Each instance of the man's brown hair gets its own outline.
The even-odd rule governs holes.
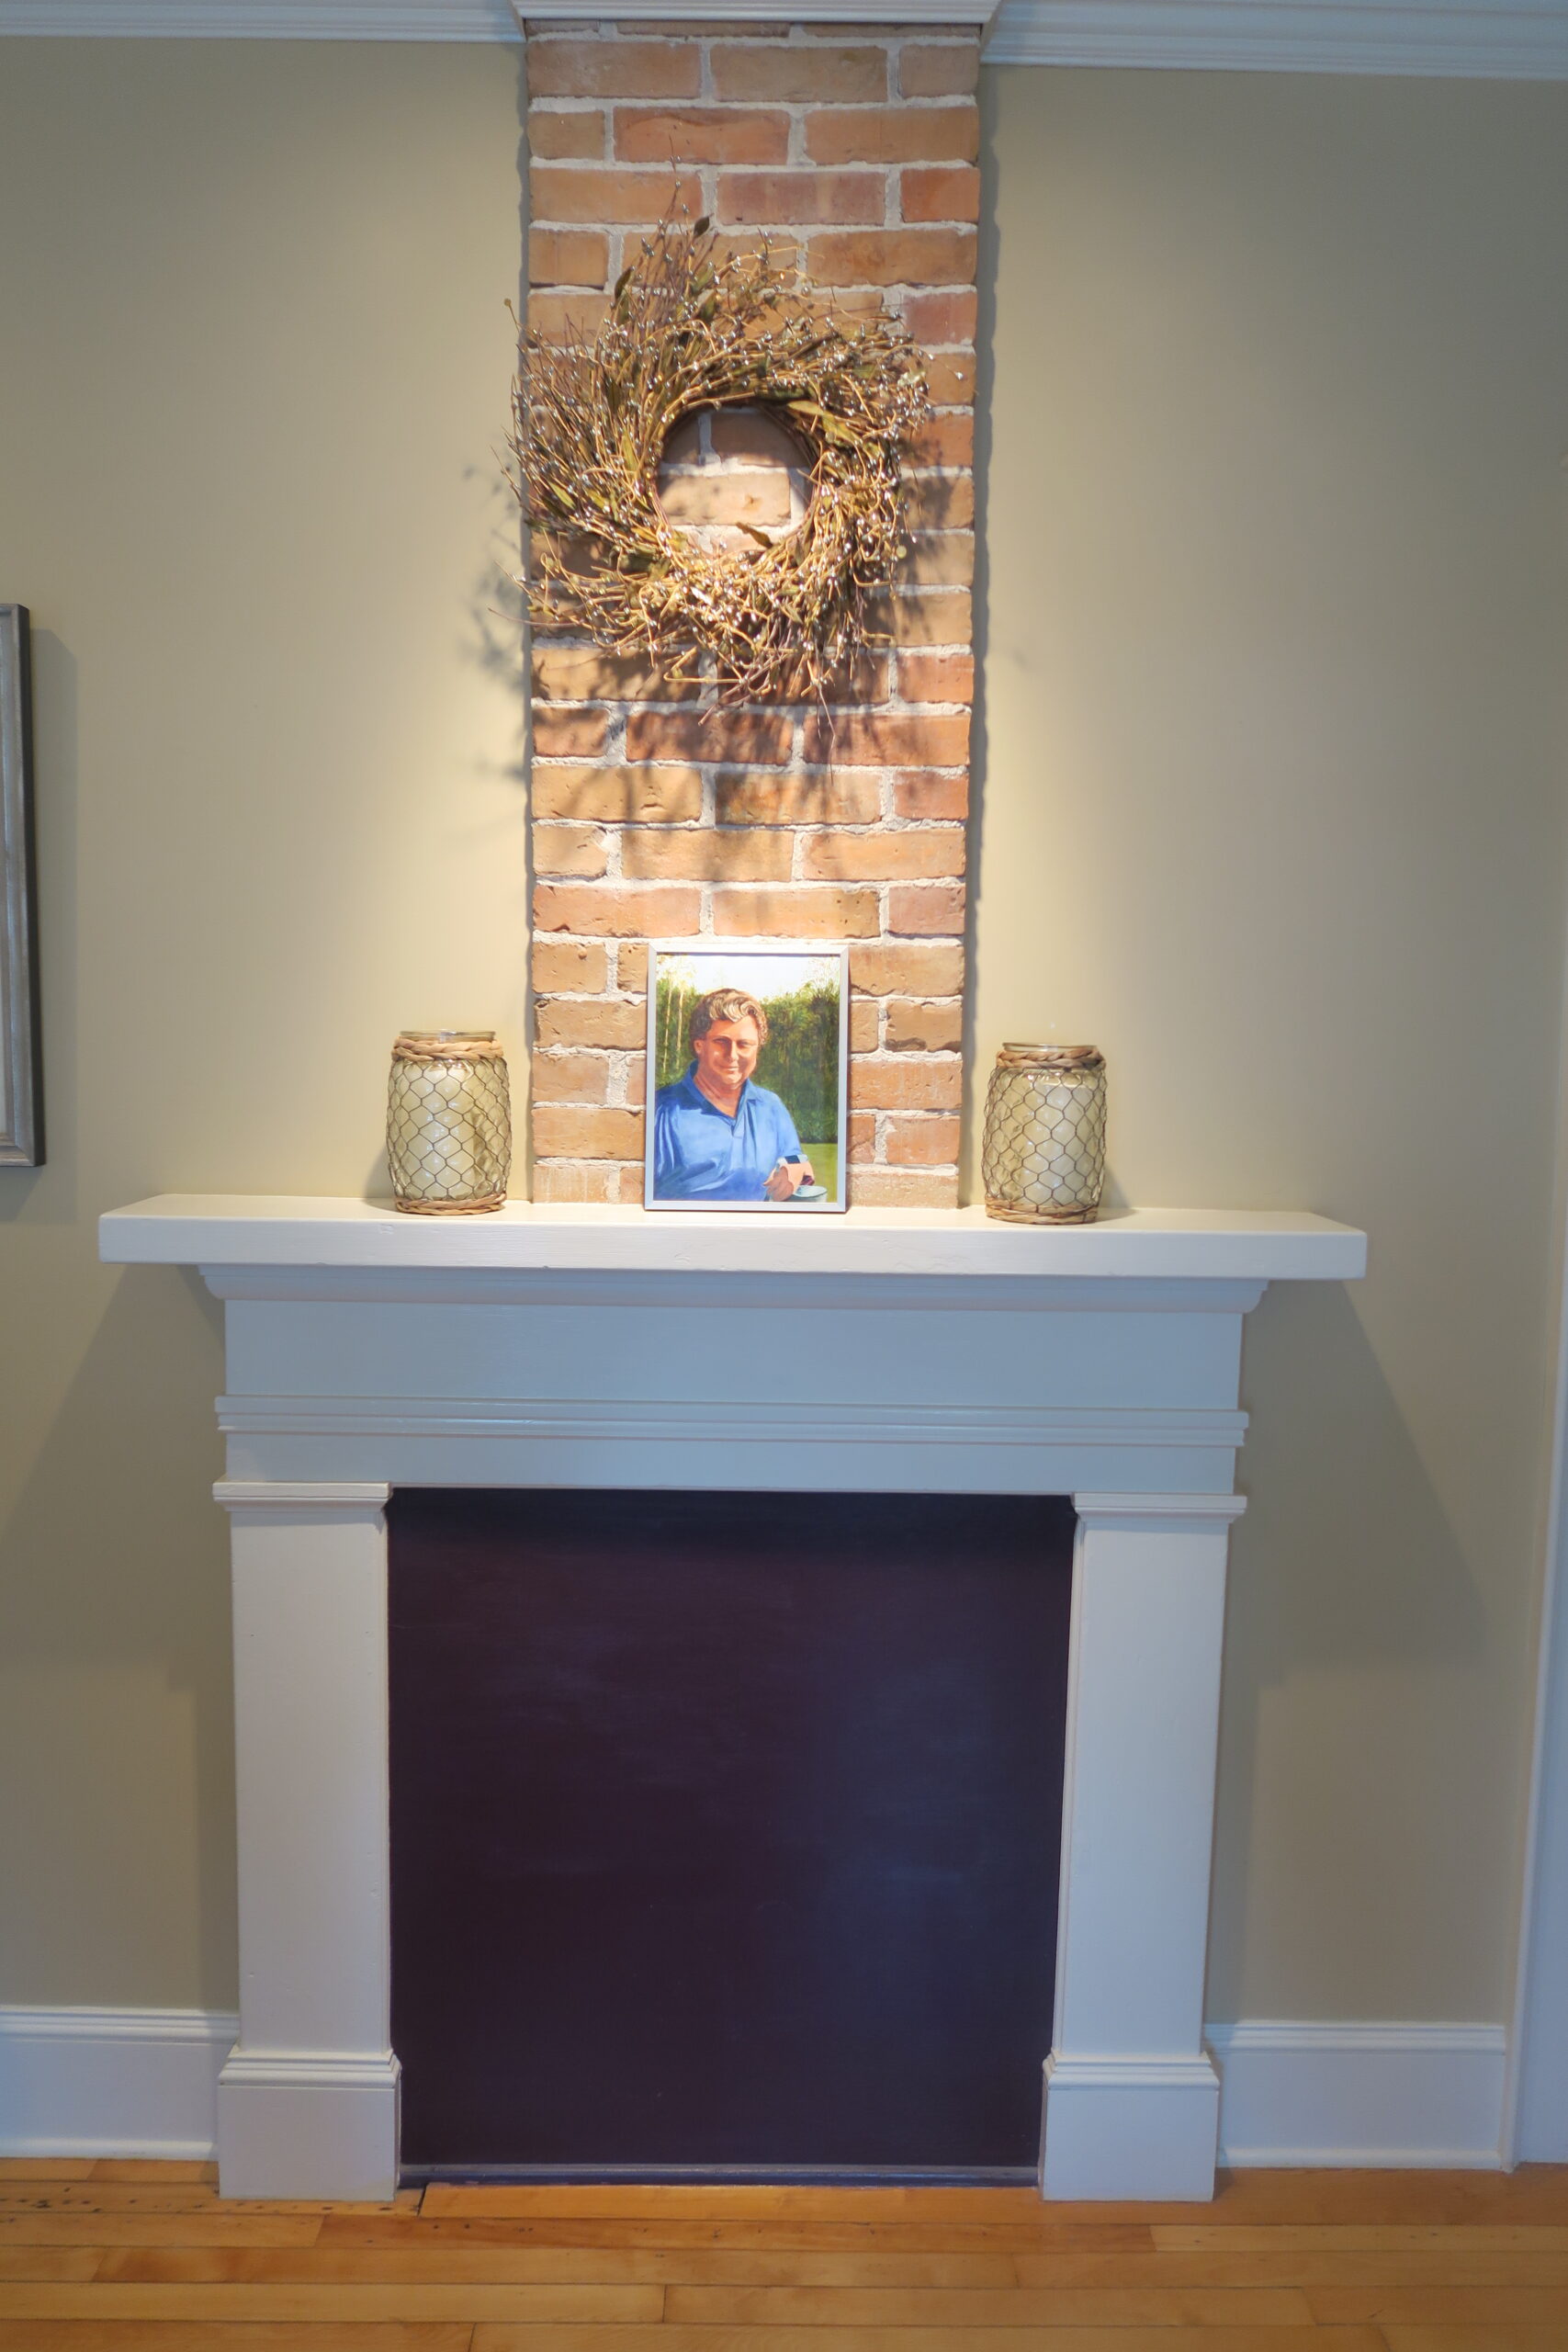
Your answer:
[[[693,1009],[689,1035],[693,1042],[705,1035],[716,1022],[736,1022],[749,1018],[757,1025],[760,1044],[765,1045],[769,1034],[766,1015],[758,1001],[739,989],[720,988],[710,991],[701,998]]]

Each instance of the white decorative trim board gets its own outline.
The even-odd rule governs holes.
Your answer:
[[[1427,0],[1407,7],[1380,0],[1001,0],[993,16],[990,0],[794,0],[787,17],[797,23],[992,24],[984,61],[990,65],[1065,65],[1546,80],[1568,79],[1568,5],[1557,0],[1532,6],[1515,0]],[[0,35],[516,43],[519,25],[506,0],[0,0]],[[769,0],[696,0],[675,14],[693,20],[779,19]],[[604,0],[557,0],[529,14],[547,22],[598,21],[605,17]],[[669,0],[624,0],[615,20],[669,17]]]
[[[1207,2026],[1205,2035],[1221,2072],[1220,2162],[1228,2166],[1498,2167],[1506,2037],[1500,2025],[1302,2022],[1256,2020]],[[72,2154],[205,2159],[214,2152],[218,2076],[238,2031],[235,2016],[193,2010],[0,2007],[0,2155],[53,2157]],[[312,2081],[331,2061],[324,2054],[310,2061]]]
[[[0,2007],[0,2155],[47,2157],[75,2155],[206,2160],[214,2153],[219,2073],[239,2032],[236,2015],[189,2009],[55,2007]]]
[[[1408,2167],[1500,2169],[1506,2036],[1502,2025],[1353,2022],[1318,2023],[1248,2020],[1205,2027],[1205,2037],[1221,2072],[1220,2164],[1231,2167]]]

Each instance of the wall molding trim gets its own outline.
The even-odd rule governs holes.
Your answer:
[[[1429,0],[1409,7],[1377,0],[1003,0],[993,15],[991,0],[794,0],[787,15],[795,22],[991,23],[984,62],[993,65],[1060,65],[1541,80],[1568,79],[1568,6],[1558,0],[1529,6],[1515,0]],[[0,35],[143,38],[209,38],[447,42],[518,42],[520,26],[508,0],[0,0]],[[766,0],[694,0],[676,13],[692,21],[778,19]],[[541,21],[602,20],[603,0],[556,0],[537,12]],[[624,0],[615,19],[669,18],[668,0]]]
[[[0,2006],[0,2155],[47,2157],[75,2155],[207,2160],[216,2143],[218,2076],[240,2030],[236,2014],[192,2009]]]
[[[1208,2024],[1204,2035],[1221,2075],[1220,2163],[1224,2165],[1499,2168],[1506,2030],[1491,2024],[1246,2021]],[[239,2020],[230,2012],[121,2007],[55,2008],[0,2006],[0,2155],[209,2158],[215,2147],[220,2070],[251,2064],[269,2080],[332,2086],[344,2079],[332,2053],[259,2053],[254,2061],[228,2062]],[[385,2060],[372,2083],[356,2062],[352,2085],[371,2089],[390,2079]]]
[[[1458,2023],[1243,2021],[1208,2024],[1204,2035],[1221,2073],[1220,2164],[1234,2167],[1501,2168],[1507,2034],[1501,2025]]]

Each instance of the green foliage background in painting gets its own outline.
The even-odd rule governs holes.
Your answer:
[[[804,1144],[838,1142],[838,1059],[840,1038],[840,992],[836,987],[809,982],[791,993],[759,999],[768,1017],[769,1035],[754,1074],[756,1081],[782,1096]],[[689,1038],[691,1013],[703,990],[662,968],[657,982],[657,1087],[680,1079],[691,1059]]]

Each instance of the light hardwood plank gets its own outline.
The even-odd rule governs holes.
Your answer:
[[[1310,2290],[1307,2300],[1315,2321],[1338,2324],[1362,2322],[1382,2325],[1406,2324],[1450,2325],[1491,2323],[1568,2328],[1568,2289],[1520,2286],[1365,2288],[1338,2287]]]
[[[427,2216],[465,2215],[530,2219],[546,2216],[582,2219],[689,2218],[930,2222],[942,2226],[976,2226],[995,2222],[1035,2225],[1064,2209],[1045,2207],[1032,2188],[799,2188],[783,2185],[693,2184],[432,2184],[424,2189],[423,2210]],[[1101,2208],[1074,2208],[1080,2220],[1093,2218]]]
[[[103,2256],[97,2247],[46,2247],[0,2245],[0,2280],[85,2280],[96,2277]]]
[[[1461,2243],[1436,2250],[1348,2251],[1264,2250],[1252,2253],[1154,2252],[1146,2256],[1014,2256],[1013,2266],[1021,2286],[1176,2285],[1298,2286],[1304,2288],[1363,2288],[1466,2286],[1568,2287],[1568,2255],[1537,2255],[1517,2252],[1469,2252]]]
[[[681,2220],[598,2221],[546,2218],[534,2222],[490,2217],[399,2215],[340,2207],[325,2212],[321,2224],[323,2243],[389,2245],[451,2240],[509,2245],[683,2247],[705,2245],[772,2250],[893,2251],[951,2254],[1012,2253],[1073,2247],[1105,2252],[1152,2250],[1153,2240],[1147,2226],[1130,2224],[1082,2229],[1062,2226],[1044,2242],[1039,2233],[1000,2223],[965,2229],[820,2222]]]
[[[96,2181],[38,2185],[12,2184],[0,2190],[0,2220],[14,2213],[51,2211],[112,2214],[136,2212],[178,2215],[229,2211],[322,2217],[327,2214],[403,2212],[411,2221],[418,2216],[417,2192],[399,2192],[403,2201],[396,2206],[335,2204],[323,2200],[224,2200],[214,2188],[197,2183],[164,2185],[152,2178],[132,2182]]]
[[[1516,2227],[1502,2222],[1473,2225],[1294,2225],[1221,2227],[1159,2225],[1151,2233],[1157,2250],[1223,2253],[1291,2249],[1384,2252],[1455,2248],[1541,2254],[1568,2254],[1568,2228],[1550,2225]]]
[[[249,2211],[220,2210],[175,2217],[164,2214],[49,2212],[0,2216],[0,2246],[83,2245],[99,2247],[125,2245],[150,2245],[299,2246],[313,2244],[322,2225],[319,2218]]]
[[[107,2334],[98,2320],[0,2322],[0,2352],[471,2352],[473,2331],[468,2324],[372,2324],[345,2330],[338,2325],[128,2322]],[[531,2339],[531,2352],[544,2352],[543,2341],[536,2334]]]
[[[1173,2331],[1168,2328],[1073,2327],[987,2330],[982,2337],[958,2328],[679,2326],[569,2329],[551,2332],[548,2352],[1388,2352],[1383,2336],[1376,2328],[1225,2327]],[[481,2323],[475,2327],[472,2352],[545,2352],[539,2338],[526,2329]],[[1542,2345],[1539,2352],[1559,2352]]]
[[[1568,2327],[1483,2324],[1474,2325],[1443,2326],[1390,2326],[1382,2333],[1388,2352],[1568,2352]],[[1316,2335],[1309,2340],[1314,2352],[1322,2338]]]
[[[218,2181],[218,2165],[212,2161],[114,2158],[98,2160],[92,2165],[91,2177],[96,2181],[130,2183],[142,2180],[172,2186],[183,2182],[204,2183],[215,2188]]]
[[[92,2176],[96,2160],[89,2157],[44,2159],[22,2156],[0,2158],[0,2184],[17,2181],[39,2181],[85,2180]]]
[[[1310,2326],[1314,2316],[1305,2295],[1295,2289],[1160,2289],[1131,2288],[979,2290],[671,2286],[665,2295],[666,2323],[702,2325],[880,2327],[988,2331],[997,2328],[1270,2326]]]
[[[570,2283],[540,2286],[424,2285],[186,2285],[0,2283],[0,2320],[93,2320],[107,2331],[122,2320],[197,2323],[279,2322],[348,2326],[379,2323],[507,2321],[528,2325],[659,2324],[665,2291],[658,2286],[603,2286]]]
[[[1358,2169],[1317,2170],[1272,2169],[1223,2174],[1209,2213],[1224,2223],[1288,2222],[1302,2224],[1316,2222],[1472,2223],[1494,2220],[1568,2223],[1568,2165],[1526,2165],[1512,2175],[1500,2172]]]
[[[298,2251],[260,2249],[117,2248],[105,2253],[97,2277],[125,2281],[267,2282],[537,2283],[573,2280],[588,2283],[697,2283],[768,2287],[1003,2289],[1016,2285],[1013,2261],[1007,2256],[808,2253],[784,2255],[735,2253],[721,2249],[565,2249],[476,2246],[446,2241],[434,2245],[371,2247],[319,2246]],[[1094,2259],[1109,2264],[1105,2283],[1121,2283],[1113,2257]]]

